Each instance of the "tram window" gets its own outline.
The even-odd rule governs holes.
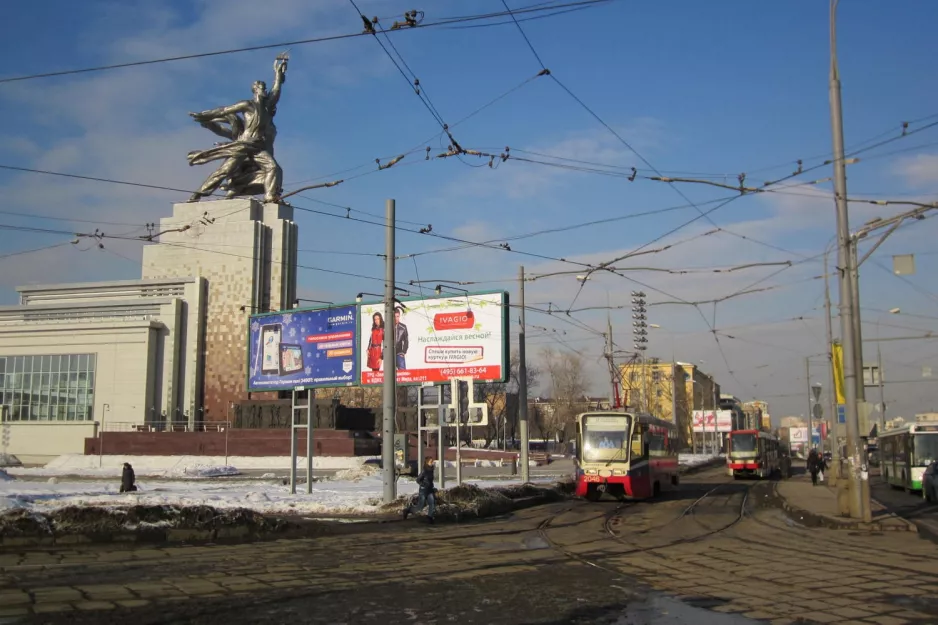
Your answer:
[[[652,456],[660,456],[667,455],[665,440],[667,439],[660,435],[650,435],[648,440],[649,444],[649,454]]]
[[[640,430],[636,430],[631,441],[631,451],[632,457],[641,457],[645,455],[645,451],[643,445],[644,440],[642,432]]]

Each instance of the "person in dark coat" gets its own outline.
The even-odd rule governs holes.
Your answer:
[[[131,465],[125,462],[123,465],[120,493],[129,492],[133,492],[137,491],[137,487],[135,485],[135,474]]]
[[[818,453],[816,449],[812,449],[809,453],[806,464],[806,467],[811,476],[812,483],[815,487],[818,482],[818,473],[822,470],[823,460]]]
[[[415,513],[420,511],[426,506],[428,506],[427,518],[430,523],[434,523],[435,505],[434,468],[434,459],[428,458],[425,463],[423,469],[416,479],[419,489],[417,505],[405,507],[403,511],[403,518],[406,520],[411,513]]]

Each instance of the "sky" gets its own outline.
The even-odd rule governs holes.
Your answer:
[[[808,412],[809,382],[831,387],[824,354],[823,254],[835,232],[828,91],[829,9],[819,0],[767,3],[615,0],[579,10],[522,14],[521,25],[537,56],[506,17],[392,32],[386,37],[363,36],[107,70],[0,83],[0,165],[179,189],[164,190],[0,169],[0,305],[17,303],[16,285],[139,278],[142,241],[135,241],[212,172],[211,165],[189,167],[186,152],[210,147],[216,139],[186,114],[248,99],[253,80],[272,81],[275,55],[289,47],[290,63],[277,116],[277,153],[287,192],[318,182],[345,181],[291,197],[300,231],[299,295],[338,303],[383,288],[384,200],[394,198],[397,211],[397,281],[416,295],[429,294],[440,281],[462,282],[469,291],[506,290],[517,301],[519,265],[525,266],[527,306],[526,316],[529,360],[535,363],[544,347],[577,351],[588,369],[594,395],[609,393],[602,334],[610,317],[618,357],[626,360],[633,351],[630,291],[647,293],[650,356],[693,363],[715,376],[725,393],[768,401],[773,419]],[[173,0],[164,2],[47,0],[6,6],[0,79],[356,33],[363,22],[348,0]],[[849,198],[935,202],[938,185],[938,105],[936,77],[938,4],[922,0],[893,4],[864,0],[842,3],[837,21],[845,142],[860,161],[847,166]],[[938,330],[934,218],[897,229],[860,268],[865,361],[883,360],[887,416],[938,410],[935,380],[922,367],[938,367],[938,340],[906,339]],[[425,22],[505,10],[500,0],[438,0],[423,8]],[[357,6],[387,29],[413,7],[393,0],[361,0]],[[850,202],[850,228],[912,207]],[[744,194],[702,183],[651,181],[652,176],[689,178],[734,186],[742,172],[749,187],[788,178],[765,192]],[[509,156],[507,160],[470,156],[425,159],[448,149],[440,118],[464,149]],[[893,276],[892,255],[915,254],[916,274]],[[587,266],[627,257],[579,282]],[[376,165],[403,153],[406,158],[384,171]],[[436,114],[413,92],[413,75]],[[119,239],[79,237],[97,230]],[[836,313],[837,279],[830,284]]]

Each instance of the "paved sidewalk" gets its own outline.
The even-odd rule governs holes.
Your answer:
[[[784,501],[786,509],[795,520],[831,528],[903,531],[917,531],[915,526],[890,511],[876,500],[872,500],[872,523],[868,524],[840,515],[837,499],[837,489],[829,486],[826,482],[813,486],[808,476],[798,476],[777,482],[777,493]]]

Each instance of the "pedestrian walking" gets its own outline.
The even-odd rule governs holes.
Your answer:
[[[131,465],[125,462],[123,465],[120,493],[129,492],[133,492],[137,491],[137,487],[135,485],[135,473]]]
[[[823,461],[820,457],[816,449],[812,449],[809,453],[806,463],[806,467],[810,474],[811,475],[812,485],[816,486],[818,482],[818,475],[821,470],[823,463]]]
[[[434,460],[428,457],[421,472],[418,476],[416,480],[419,487],[418,498],[416,505],[405,507],[403,511],[403,518],[406,520],[411,513],[415,513],[420,511],[426,506],[428,507],[427,518],[429,523],[434,523],[435,507],[435,496],[436,490],[434,486]]]

